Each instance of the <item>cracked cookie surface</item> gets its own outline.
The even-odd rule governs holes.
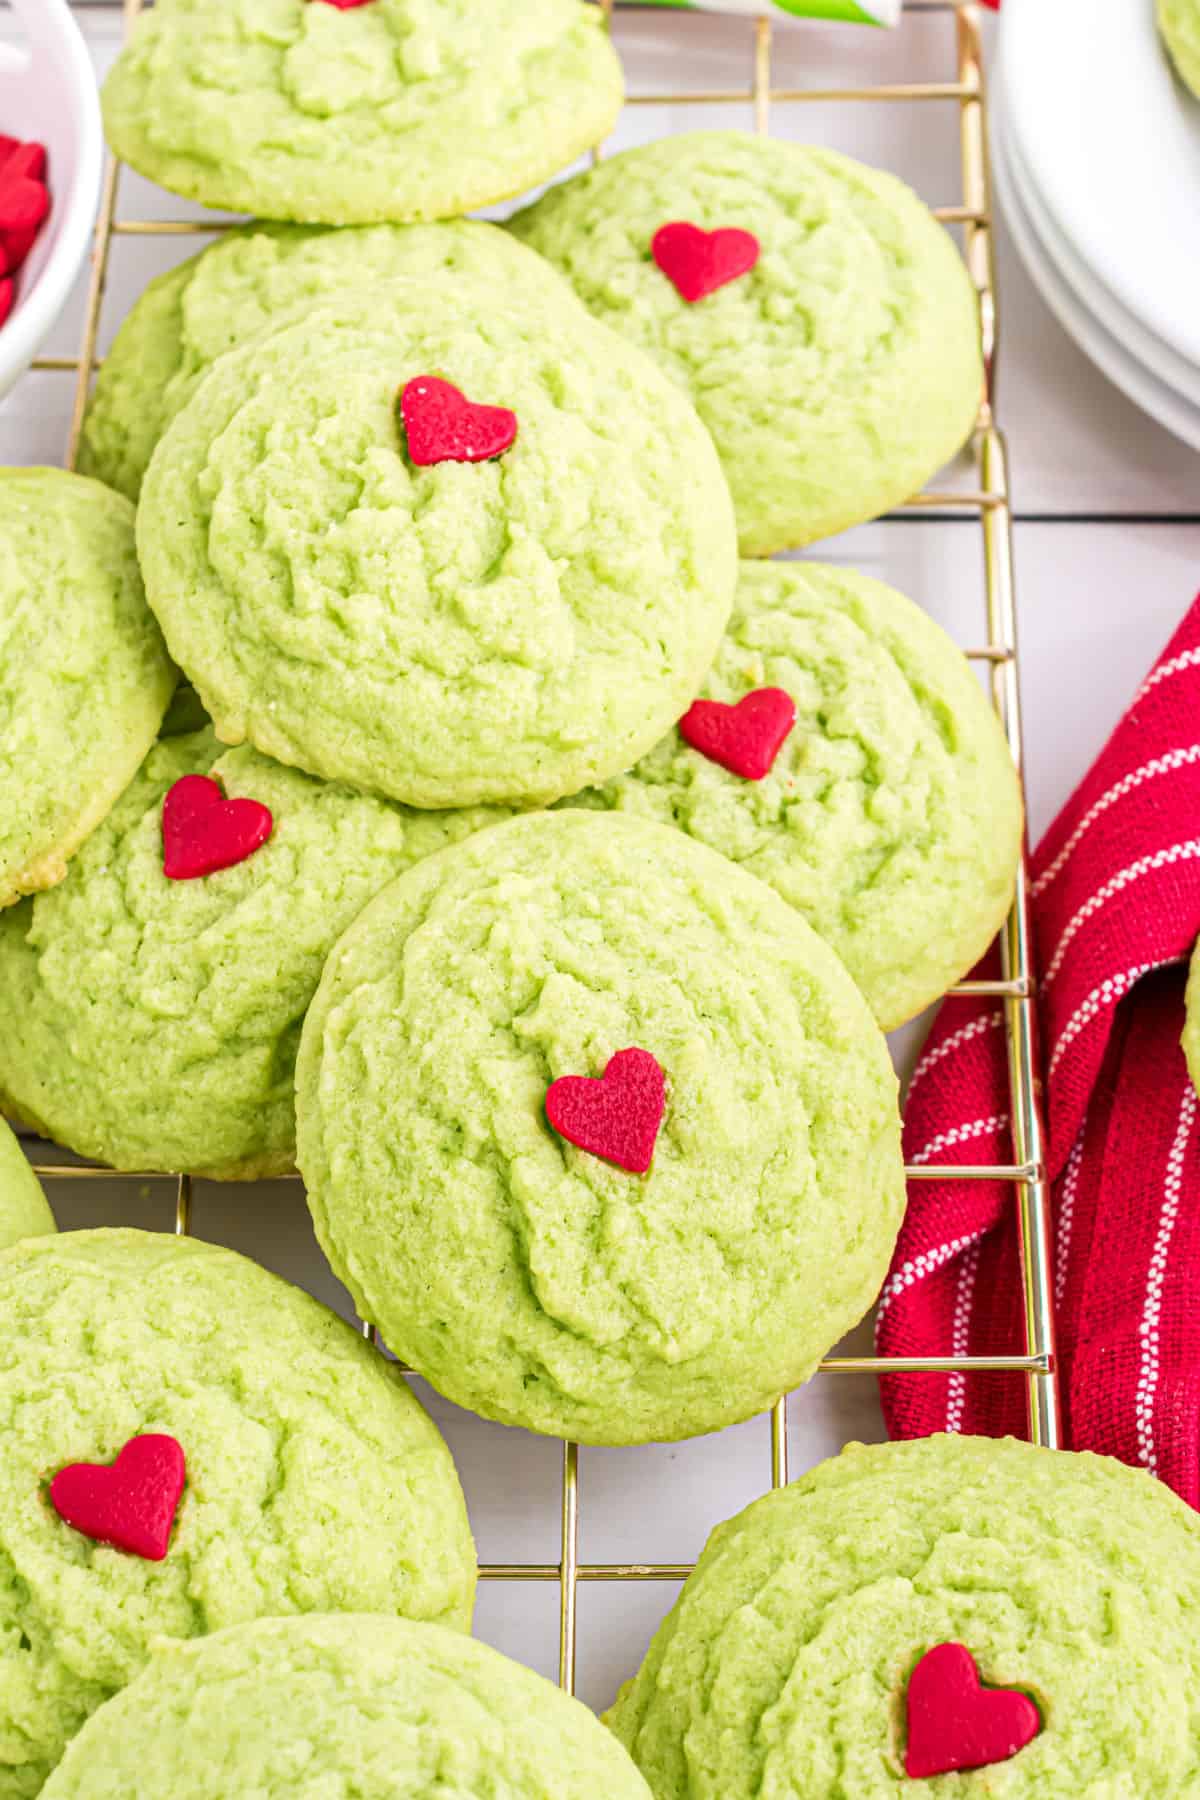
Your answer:
[[[744,562],[730,627],[700,693],[731,705],[756,688],[779,687],[794,701],[798,715],[770,772],[762,780],[744,780],[692,749],[675,729],[631,771],[565,802],[634,813],[675,825],[765,880],[795,906],[844,961],[885,1031],[898,1026],[938,998],[982,956],[1008,910],[1020,852],[1023,817],[1019,782],[1001,727],[966,659],[941,628],[914,604],[880,582],[831,564]]]
[[[319,1237],[337,1272],[392,1348],[449,1397],[495,1420],[591,1442],[635,1442],[694,1435],[751,1415],[806,1378],[835,1340],[861,1317],[883,1278],[904,1203],[895,1080],[883,1038],[838,958],[769,887],[682,834],[645,820],[575,810],[532,816],[492,828],[422,865],[384,891],[334,949],[305,1024],[297,1072],[298,1152]],[[562,1075],[597,1076],[617,1050],[646,1049],[665,1070],[668,1099],[648,1175],[631,1175],[557,1137],[543,1115],[547,1086]]]
[[[251,1792],[257,1800],[332,1800],[332,1796],[387,1796],[387,1800],[433,1800],[439,1796],[487,1796],[487,1800],[650,1800],[649,1790],[621,1748],[584,1706],[484,1644],[435,1627],[373,1617],[309,1618],[256,1623],[159,1654],[137,1683],[95,1717],[45,1790],[45,1800],[157,1800],[166,1791],[180,1800],[223,1800]]]
[[[894,177],[831,151],[727,131],[680,134],[620,154],[552,189],[511,223],[517,234],[561,270],[595,314],[648,352],[690,397],[714,438],[734,496],[742,551],[753,556],[801,546],[883,513],[915,493],[963,444],[974,424],[983,384],[975,292],[954,242],[912,191]],[[755,268],[694,305],[686,303],[650,257],[651,240],[662,225],[683,220],[707,230],[748,229],[760,242]]]
[[[153,741],[177,681],[158,626],[146,604],[135,552],[133,510],[128,501],[96,482],[54,468],[0,469],[0,828],[0,909],[63,880],[69,859],[115,803]]]
[[[156,448],[138,508],[138,544],[151,606],[225,742],[249,741],[275,759],[422,807],[547,802],[631,765],[684,710],[721,637],[736,586],[735,536],[728,493],[710,441],[685,398],[642,354],[556,295],[510,316],[463,291],[414,281],[373,288],[232,351],[215,363]],[[397,398],[408,382],[434,371],[478,404],[512,408],[519,422],[515,444],[495,460],[414,465],[398,417]]]
[[[1014,1440],[939,1436],[892,1445],[853,1446],[717,1528],[635,1678],[624,1689],[608,1720],[639,1764],[657,1800],[844,1800],[959,1793],[1015,1800],[1189,1800],[1199,1790],[1200,1660],[1190,1622],[1200,1601],[1200,1527],[1194,1513],[1152,1477],[1107,1458],[1038,1449]],[[1042,1717],[1041,1734],[1009,1761],[934,1780],[910,1780],[903,1773],[904,1694],[909,1675],[926,1650],[949,1641],[968,1647],[986,1684],[1030,1693]]]
[[[469,212],[544,181],[606,135],[620,108],[624,94],[620,66],[597,8],[571,0],[381,0],[347,10],[315,0],[162,0],[142,18],[103,86],[102,103],[108,144],[133,168],[177,193],[215,207],[299,222],[344,224],[435,219]]]
[[[559,297],[578,305],[572,290],[547,263],[496,225],[462,218],[429,225],[348,227],[338,230],[258,222],[227,234],[198,254],[152,281],[127,315],[97,375],[88,406],[80,449],[80,468],[136,501],[154,446],[218,356],[319,301],[338,297],[347,287],[394,279],[436,278],[452,285],[485,283],[492,304]]]
[[[140,1672],[156,1640],[189,1638],[264,1615],[381,1609],[466,1629],[470,1620],[476,1565],[462,1496],[448,1450],[398,1372],[339,1318],[303,1293],[231,1251],[189,1239],[125,1230],[76,1232],[29,1242],[0,1255],[0,1796],[5,1800],[31,1800],[88,1714]],[[97,1544],[64,1524],[49,1504],[45,1484],[71,1461],[110,1462],[133,1435],[158,1432],[175,1436],[186,1456],[187,1479],[166,1559],[158,1564]]]
[[[374,894],[419,859],[501,816],[494,809],[418,812],[303,775],[243,747],[227,751],[208,729],[161,740],[57,889],[0,914],[0,1092],[20,1119],[85,1156],[125,1169],[163,1169],[241,1180],[282,1173],[295,1161],[293,1065],[302,1021],[329,949]],[[215,778],[227,798],[248,798],[269,806],[274,823],[268,842],[237,865],[195,880],[169,880],[163,870],[163,798],[175,781],[189,774]]]

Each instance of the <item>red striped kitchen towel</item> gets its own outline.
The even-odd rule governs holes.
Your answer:
[[[1200,930],[1200,601],[1199,596],[1093,767],[1046,834],[1033,859],[1031,883],[1053,1195],[1053,1273],[1067,1442],[1150,1468],[1193,1505],[1200,1505],[1200,1123],[1180,1044],[1186,964]],[[876,1340],[882,1355],[997,1354],[1024,1350],[1014,1195],[1002,1183],[911,1183],[908,1213],[879,1309]],[[945,1003],[914,1073],[906,1105],[905,1148],[910,1163],[975,1163],[1012,1160],[1002,1008],[997,1000],[956,998]],[[891,1435],[908,1438],[946,1429],[997,1434],[1026,1432],[1023,1383],[1010,1375],[888,1376],[881,1385]]]

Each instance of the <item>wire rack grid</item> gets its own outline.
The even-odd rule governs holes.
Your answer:
[[[965,259],[978,295],[986,381],[973,444],[974,486],[955,490],[925,490],[899,510],[975,515],[982,534],[985,641],[965,654],[988,668],[990,695],[1020,771],[1022,747],[1007,454],[993,411],[998,330],[985,85],[978,6],[969,0],[905,0],[905,13],[944,14],[947,25],[947,78],[910,83],[825,89],[775,86],[772,77],[772,24],[766,17],[745,21],[751,80],[747,87],[632,95],[627,104],[677,107],[690,104],[751,106],[757,132],[769,134],[776,104],[810,102],[949,104],[958,107],[960,202],[933,208],[939,220],[962,228]],[[960,982],[948,996],[991,995],[1001,999],[1005,1020],[1014,1162],[1006,1165],[909,1165],[909,1181],[1003,1181],[1013,1188],[1023,1273],[1026,1355],[992,1357],[940,1356],[927,1358],[827,1357],[820,1371],[835,1374],[1019,1372],[1026,1382],[1030,1437],[1035,1443],[1056,1447],[1060,1436],[1049,1269],[1049,1194],[1045,1174],[1027,872],[1022,864],[1013,904],[1000,936],[1001,978]],[[483,1580],[553,1582],[560,1588],[559,1682],[568,1693],[575,1689],[578,1584],[582,1582],[681,1581],[690,1571],[690,1563],[587,1563],[578,1558],[581,1482],[577,1445],[565,1443],[561,1463],[561,1552],[558,1562],[481,1565]],[[117,211],[122,167],[111,158],[105,170],[79,354],[38,359],[35,369],[76,374],[66,463],[73,467],[96,360],[101,310],[114,240],[138,236],[207,237],[230,227],[205,220],[125,217]],[[769,1484],[776,1488],[788,1482],[788,1425],[785,1395],[771,1411]],[[169,1181],[175,1185],[175,1232],[190,1232],[193,1200],[191,1177],[148,1170],[127,1176],[128,1182]],[[112,1178],[111,1171],[83,1165],[37,1164],[37,1171],[48,1183]],[[121,0],[126,34],[142,10],[146,0]],[[690,29],[687,14],[671,20],[680,32]],[[610,18],[615,0],[595,0]]]

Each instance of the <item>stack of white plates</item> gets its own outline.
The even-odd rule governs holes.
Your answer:
[[[1017,247],[1043,297],[1070,335],[1116,386],[1176,435],[1200,449],[1200,104],[1175,76],[1156,29],[1152,0],[1007,0],[1002,10],[992,145],[997,190]]]

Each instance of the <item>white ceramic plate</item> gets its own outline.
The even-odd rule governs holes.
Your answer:
[[[1040,294],[1067,332],[1115,386],[1180,439],[1200,450],[1200,409],[1141,362],[1102,323],[1069,284],[1057,263],[1052,259],[1026,207],[1008,152],[1006,127],[998,117],[993,119],[992,143],[994,176],[1006,219],[1019,252]]]
[[[96,81],[87,49],[64,0],[15,0],[17,36],[0,41],[0,133],[45,142],[49,155],[48,172],[52,211],[17,279],[16,305],[0,331],[0,396],[7,391],[32,360],[54,324],[88,252],[98,201],[103,159],[103,145]]]
[[[1200,368],[1200,105],[1175,77],[1155,24],[1154,0],[1004,0],[1000,38],[1000,66],[1008,108],[1007,131],[1055,226],[1098,280],[1145,329],[1187,361]]]
[[[1084,306],[1132,356],[1187,401],[1200,407],[1200,369],[1152,334],[1092,272],[1067,239],[1057,229],[1010,130],[1004,128],[1003,151],[1009,180],[1017,190],[1024,211],[1037,234],[1042,248]],[[1002,84],[996,84],[993,118],[1007,116],[1007,103]],[[1197,288],[1200,292],[1200,268],[1196,273]]]

